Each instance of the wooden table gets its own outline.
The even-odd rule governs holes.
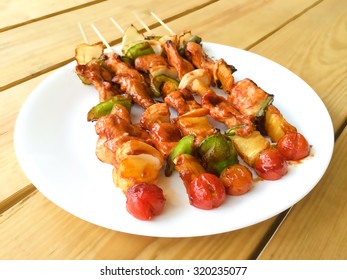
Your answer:
[[[0,85],[0,245],[0,259],[347,259],[347,253],[347,144],[346,116],[347,110],[347,2],[340,0],[230,0],[203,0],[181,1],[156,1],[152,0],[120,1],[62,0],[57,2],[13,0],[1,5],[2,13],[0,24],[0,56],[1,60]],[[22,105],[32,90],[54,70],[73,60],[75,45],[84,41],[76,23],[83,24],[87,36],[91,42],[99,40],[90,27],[90,23],[96,24],[108,42],[115,44],[120,42],[121,36],[108,18],[113,17],[124,28],[134,21],[133,10],[158,34],[168,33],[149,15],[152,8],[176,33],[188,28],[205,40],[248,50],[278,62],[298,75],[310,85],[324,102],[332,118],[335,134],[335,145],[333,157],[327,171],[316,187],[303,199],[287,211],[260,223],[235,231],[209,236],[190,238],[162,238],[138,236],[114,231],[93,225],[69,214],[45,198],[26,177],[17,161],[13,144],[13,134],[16,117]]]

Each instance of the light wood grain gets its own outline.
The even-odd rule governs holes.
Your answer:
[[[273,33],[284,25],[297,17],[302,13],[321,2],[321,0],[297,0],[287,1],[277,0],[273,1],[253,0],[222,0],[190,14],[188,17],[181,17],[168,24],[173,27],[175,32],[179,32],[187,28],[192,30],[194,34],[201,36],[204,41],[218,43],[244,49],[248,49]],[[162,27],[158,33],[165,32]]]
[[[58,67],[72,59],[74,52],[74,46],[84,41],[77,26],[77,18],[81,23],[90,42],[100,40],[89,25],[94,22],[109,43],[118,39],[122,36],[109,19],[112,15],[123,28],[135,22],[135,26],[141,27],[132,14],[134,10],[150,26],[154,24],[158,25],[153,17],[148,14],[150,10],[145,7],[154,7],[153,0],[127,3],[123,1],[110,1],[50,18],[11,30],[0,34],[0,54],[7,78],[0,74],[0,89],[6,88],[14,84],[27,79],[44,71]],[[261,0],[237,0],[230,2],[220,2],[212,3],[200,10],[199,7],[213,1],[183,1],[169,9],[159,4],[155,11],[162,19],[171,18],[187,11],[197,10],[197,12],[168,24],[178,33],[185,29],[189,28],[203,37],[205,41],[228,44],[238,47],[245,48],[256,42],[276,29],[308,7],[314,4],[317,0],[295,0],[284,6],[284,2],[280,0],[265,2]],[[158,34],[167,34],[166,30],[160,28],[154,31]],[[16,52],[17,56],[13,57],[9,54]],[[16,68],[17,63],[21,63],[21,68]],[[30,57],[24,50],[30,50]]]
[[[347,4],[337,0],[326,0],[307,12],[301,17],[291,22],[261,44],[254,47],[252,51],[268,57],[284,65],[304,79],[312,86],[324,102],[330,113],[336,131],[340,131],[346,126],[347,106],[347,82],[345,78],[347,71],[347,31],[345,27],[347,20]],[[294,207],[292,211],[272,240],[261,256],[262,259],[331,259],[346,258],[346,220],[347,216],[346,201],[346,150],[345,146],[346,140],[346,129],[340,137],[334,152],[333,160],[325,176],[311,194],[305,199]]]
[[[71,60],[74,56],[74,49],[77,44],[84,42],[78,25],[79,21],[83,27],[90,42],[101,41],[90,26],[91,23],[94,23],[108,42],[119,39],[123,36],[109,19],[112,17],[124,28],[128,27],[131,23],[137,22],[133,12],[137,12],[142,19],[149,24],[156,22],[154,18],[150,15],[150,8],[155,8],[156,13],[164,19],[169,16],[173,16],[189,10],[198,8],[211,1],[206,0],[178,1],[168,9],[166,5],[157,5],[159,1],[151,0],[141,0],[131,1],[115,0],[113,1],[106,1],[95,5],[50,17],[39,21],[0,33],[0,54],[2,65],[0,76],[0,91],[13,85],[17,81],[21,81],[29,79],[34,75],[36,76],[44,71],[51,70],[60,66]],[[16,67],[19,63],[22,67]],[[139,23],[135,24],[140,28]]]
[[[336,145],[334,154],[330,165],[325,175],[320,182],[308,196],[294,206],[285,220],[279,228],[274,236],[260,255],[260,259],[347,259],[347,184],[347,169],[346,165],[347,149],[347,129],[345,128]]]
[[[340,130],[347,120],[347,82],[346,78],[347,68],[347,31],[346,27],[347,17],[347,6],[344,1],[334,0],[326,0],[308,11],[302,16],[295,20],[289,23],[274,34],[266,39],[266,43],[257,45],[250,50],[264,56],[283,65],[303,79],[310,85],[324,102],[331,116],[335,131]]]
[[[21,84],[5,91],[0,94],[1,113],[0,122],[0,200],[0,204],[7,198],[17,192],[22,188],[30,184],[30,182],[23,172],[17,161],[14,148],[13,140],[13,136],[16,118],[19,111],[26,99],[39,82],[43,81],[49,74],[49,73]]]
[[[124,11],[137,10],[142,18],[152,27],[156,27],[147,7],[155,7],[152,0],[129,2],[122,1],[122,6],[110,7],[117,1],[110,1],[61,15],[26,25],[0,34],[0,52],[2,63],[0,74],[0,88],[13,87],[0,93],[1,112],[0,117],[0,201],[9,201],[12,207],[0,215],[0,259],[247,259],[255,257],[277,225],[279,219],[274,218],[234,232],[198,238],[155,238],[132,235],[113,231],[96,226],[75,217],[56,206],[32,188],[25,194],[25,187],[30,187],[15,158],[13,148],[13,129],[15,117],[29,92],[45,77],[40,74],[65,63],[73,56],[73,46],[82,40],[75,20],[80,18],[84,27],[94,21],[109,41],[121,37],[108,19],[110,14],[124,27],[135,20]],[[346,121],[346,38],[346,4],[340,0],[248,1],[187,1],[172,10],[165,5],[156,5],[155,13],[168,20],[171,28],[178,32],[188,27],[206,40],[245,48],[281,63],[307,81],[324,101],[331,114],[336,132],[342,131]],[[345,146],[347,134],[345,129],[338,141],[332,162],[326,174],[316,188],[292,209],[261,255],[260,259],[267,259],[346,258],[346,189]],[[86,28],[88,39],[97,40],[90,28]],[[157,33],[166,32],[160,27],[154,29]],[[30,57],[23,50],[30,50]],[[38,75],[37,79],[31,78]]]
[[[233,232],[222,234],[197,238],[159,238],[139,236],[113,231],[93,225],[71,215],[48,201],[40,192],[36,191],[29,197],[3,214],[0,218],[0,259],[246,259],[250,258],[265,234],[275,220],[275,217],[259,224]]]
[[[2,13],[0,24],[0,30],[6,28],[12,28],[18,25],[28,22],[36,20],[41,17],[47,17],[53,14],[68,10],[86,4],[101,1],[83,0],[70,0],[48,1],[41,0],[37,1],[17,0],[3,0],[0,4],[0,9]]]
[[[212,4],[170,22],[170,26],[177,32],[190,27],[205,40],[228,44],[245,49],[251,44],[270,34],[275,27],[294,17],[302,11],[316,2],[310,0],[302,1],[294,0],[292,5],[283,6],[283,1],[273,1],[262,4],[262,1],[246,1],[236,0],[227,4],[222,2]],[[24,83],[5,91],[0,94],[0,103],[5,105],[1,107],[0,116],[0,142],[3,148],[0,152],[0,159],[3,163],[1,167],[0,180],[2,190],[0,186],[0,201],[15,193],[28,183],[16,161],[12,142],[15,119],[21,105],[28,94],[43,78],[37,78],[28,83]],[[91,9],[102,10],[110,7],[103,3],[93,7],[88,7],[80,11],[71,12],[68,16],[70,23],[73,22],[73,36],[63,42],[60,38],[66,38],[63,32],[68,32],[71,28],[62,27],[57,29],[57,33],[55,37],[48,33],[46,40],[53,41],[58,40],[61,46],[53,48],[51,44],[43,46],[50,49],[38,55],[32,55],[25,60],[20,67],[15,66],[20,62],[13,61],[13,52],[8,53],[8,63],[13,62],[10,68],[17,74],[14,79],[18,79],[18,71],[25,71],[27,76],[28,72],[42,71],[62,60],[67,59],[73,54],[74,44],[82,39],[76,24],[76,17],[83,19],[83,23],[92,22],[95,11]],[[101,30],[106,31],[110,39],[114,36],[115,28],[108,25],[112,24],[104,14],[97,23]],[[45,25],[56,26],[55,18],[29,25],[38,32],[46,28]],[[139,14],[147,23],[154,23],[154,19],[142,10],[144,6],[139,6]],[[35,35],[26,48],[36,48],[32,45],[40,45],[41,36]],[[4,68],[0,72],[0,78],[8,81],[8,77],[12,75],[10,70]],[[121,17],[116,19],[124,26],[135,18]],[[169,17],[170,13],[159,8],[157,14]],[[164,34],[168,32],[159,27],[152,30],[159,34]],[[22,34],[22,30],[11,31],[20,39],[18,33]],[[220,15],[225,23],[223,26],[216,15]],[[58,21],[66,25],[65,17]],[[91,38],[95,38],[96,34],[86,34]],[[231,14],[237,15],[228,20]],[[248,30],[245,34],[240,30]],[[190,7],[195,7],[193,1]],[[19,174],[14,178],[13,173]],[[15,44],[11,47],[20,47]],[[206,19],[210,24],[205,24]],[[3,70],[6,74],[1,75]],[[91,32],[90,28],[85,30]],[[272,20],[268,20],[271,15]],[[107,26],[101,25],[107,23]],[[18,51],[12,49],[15,53]],[[60,15],[63,17],[68,15]]]

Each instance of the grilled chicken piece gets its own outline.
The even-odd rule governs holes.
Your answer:
[[[188,42],[186,46],[185,53],[185,54],[188,59],[196,68],[200,69],[204,69],[208,71],[212,78],[213,74],[215,63],[211,58],[207,56],[207,55],[202,49],[201,45],[195,42]]]
[[[123,62],[120,56],[115,53],[106,60],[106,64],[109,69],[114,72],[115,76],[113,79],[113,81],[120,85],[120,89],[124,92],[129,94],[136,103],[140,106],[145,109],[149,107],[154,104],[153,100],[150,96],[150,91],[145,79],[138,71],[127,64],[128,63]]]
[[[94,60],[85,65],[77,65],[75,69],[77,74],[87,79],[92,83],[99,94],[99,102],[105,101],[116,95],[121,93],[120,89],[117,88],[112,82],[112,77],[111,73],[101,66],[99,61]]]
[[[198,146],[201,142],[204,139],[208,136],[213,135],[215,131],[214,127],[210,123],[208,117],[208,110],[205,108],[199,108],[177,117],[175,120],[174,120],[181,132],[185,136],[191,134],[195,136],[194,145]]]
[[[224,123],[228,128],[233,127],[239,125],[244,126],[236,131],[237,135],[244,136],[250,135],[254,130],[252,122],[248,116],[244,116],[237,110],[223,97],[216,94],[213,90],[209,89],[203,96],[201,101],[203,107],[208,109],[211,117],[217,121]]]
[[[228,101],[242,114],[254,118],[259,111],[262,107],[265,101],[265,104],[270,97],[270,100],[273,96],[267,93],[259,87],[250,79],[246,78],[237,82],[232,89],[228,97]]]
[[[115,112],[108,115],[102,117],[97,120],[95,127],[96,132],[99,137],[97,144],[96,153],[98,158],[102,161],[110,164],[115,165],[115,154],[119,147],[124,143],[130,140],[135,139],[152,145],[152,141],[148,133],[138,125],[131,124],[127,116],[118,115],[119,111],[115,111]]]
[[[167,158],[177,143],[181,138],[181,133],[176,124],[170,122],[170,113],[169,108],[167,103],[158,103],[153,105],[144,111],[141,117],[140,123],[142,127],[148,130],[153,141],[155,147],[160,151],[164,158]]]
[[[201,45],[195,42],[188,42],[185,50],[185,54],[188,59],[196,68],[203,69],[207,70],[213,79],[212,80],[212,85],[214,86],[216,85],[221,88],[227,93],[229,93],[233,87],[234,81],[233,73],[237,70],[232,66],[227,64],[222,58],[217,61],[213,61],[203,50]]]
[[[178,74],[178,78],[181,80],[184,75],[189,72],[195,69],[193,65],[188,61],[180,56],[180,55],[177,49],[174,44],[171,40],[167,40],[164,46],[165,51],[170,65],[172,65],[176,70]]]
[[[135,68],[140,71],[147,73],[149,73],[150,69],[157,66],[164,66],[169,67],[169,65],[167,61],[162,55],[156,54],[148,54],[150,55],[145,55],[137,57],[135,60]]]
[[[168,105],[165,103],[157,103],[148,108],[142,113],[140,121],[141,127],[142,127],[147,130],[150,130],[153,124],[158,122],[162,123],[166,123],[170,122],[170,113]]]
[[[167,158],[182,136],[180,131],[175,123],[157,123],[153,124],[150,130],[150,134],[154,143],[155,147],[160,151],[164,158]]]
[[[179,116],[196,109],[201,108],[201,105],[197,103],[191,92],[190,92],[186,89],[180,89],[182,90],[177,90],[172,92],[168,95],[165,97],[164,101],[168,104],[174,108]]]

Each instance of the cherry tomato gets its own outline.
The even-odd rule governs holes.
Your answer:
[[[288,170],[288,166],[286,161],[280,152],[276,149],[271,148],[262,151],[259,155],[255,162],[254,167],[257,174],[262,178],[266,180],[277,180],[286,174]]]
[[[187,189],[187,191],[189,198],[190,204],[196,207],[201,209],[208,210],[219,207],[224,201],[226,196],[224,184],[216,175],[207,173],[202,173],[196,178],[191,182]]]
[[[162,211],[164,207],[166,199],[164,197],[162,189],[156,185],[151,183],[138,183],[129,188],[126,193],[126,210],[136,218],[142,220],[151,220],[155,216],[159,215]]]
[[[252,187],[253,177],[251,171],[246,167],[242,165],[238,164],[234,164],[224,169],[220,176],[220,178],[222,181],[225,187],[226,191],[227,194],[237,196],[237,195],[241,195],[249,191]]]
[[[278,140],[277,146],[280,153],[288,160],[299,160],[304,158],[309,155],[310,149],[309,143],[303,135],[299,133],[287,133]]]

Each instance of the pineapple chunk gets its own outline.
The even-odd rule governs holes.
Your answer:
[[[130,140],[122,144],[117,150],[115,157],[115,165],[112,174],[114,184],[118,187],[125,193],[130,186],[141,182],[156,183],[161,169],[164,163],[164,159],[160,152],[148,144],[134,139],[135,140]]]
[[[297,131],[295,127],[288,123],[280,112],[275,106],[271,105],[269,105],[266,111],[265,118],[265,130],[268,135],[273,142],[278,142],[279,139],[284,135],[289,132],[295,132]]]
[[[261,135],[259,131],[254,131],[250,136],[246,137],[238,136],[236,135],[231,137],[232,140],[235,148],[240,156],[249,166],[253,167],[254,163],[260,152],[270,147],[270,142],[265,138]]]
[[[126,194],[127,189],[133,185],[141,182],[156,183],[159,175],[160,170],[162,165],[157,157],[147,154],[140,154],[138,155],[129,155],[120,162],[117,167],[114,167],[112,175],[115,186],[119,187]]]
[[[181,178],[186,188],[190,185],[191,182],[201,174],[206,172],[198,160],[198,159],[193,156],[189,154],[182,154],[178,156],[177,156],[175,160],[174,159],[175,165],[175,170],[178,171]]]

